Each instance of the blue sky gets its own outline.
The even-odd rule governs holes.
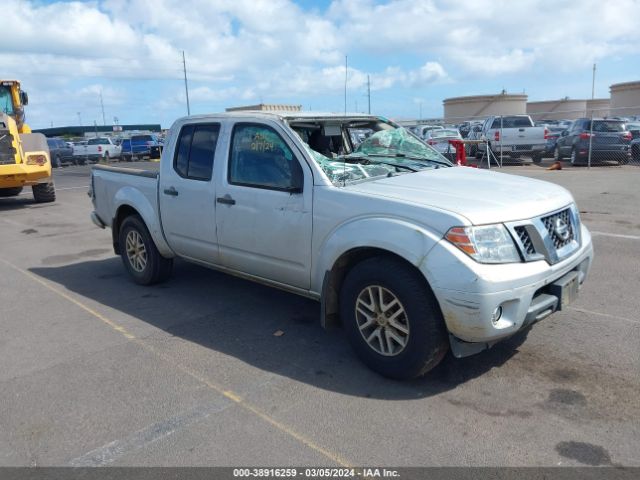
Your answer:
[[[117,117],[121,123],[161,123],[165,128],[186,112],[181,54],[186,53],[192,113],[217,112],[226,107],[264,102],[301,104],[305,110],[343,111],[344,105],[344,56],[348,55],[347,109],[366,111],[367,74],[371,80],[372,112],[395,118],[417,117],[421,107],[424,118],[442,116],[442,99],[462,95],[527,92],[530,100],[590,97],[592,64],[597,62],[596,97],[608,97],[610,84],[640,79],[640,55],[637,49],[637,20],[640,16],[639,0],[584,0],[577,9],[575,2],[477,0],[469,2],[429,0],[298,0],[109,0],[85,2],[4,0],[2,64],[4,76],[20,79],[31,98],[27,116],[33,127],[103,123],[99,97],[102,92],[107,124]]]

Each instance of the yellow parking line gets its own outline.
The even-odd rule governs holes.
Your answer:
[[[339,465],[350,468],[352,467],[344,458],[318,445],[310,439],[275,419],[268,414],[248,403],[238,394],[219,385],[186,366],[182,365],[173,358],[159,351],[152,346],[146,343],[129,332],[122,326],[71,296],[50,283],[28,271],[23,269],[4,259],[0,258],[0,262],[22,274],[75,305],[101,321],[128,339],[206,386],[217,393],[229,399],[245,410],[252,413],[282,432]]]

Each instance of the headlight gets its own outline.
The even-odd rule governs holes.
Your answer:
[[[492,225],[465,227],[455,227],[450,229],[445,236],[447,240],[475,260],[481,263],[513,263],[522,261],[512,239],[505,226],[501,224],[496,225]]]
[[[46,164],[47,162],[47,158],[45,155],[39,154],[31,154],[33,155],[28,155],[27,158],[26,164],[29,165],[35,165],[42,166]]]

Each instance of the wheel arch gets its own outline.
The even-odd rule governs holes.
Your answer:
[[[118,205],[111,225],[113,246],[115,254],[120,254],[119,236],[122,223],[128,216],[137,215],[140,217],[147,228],[160,254],[165,257],[170,258],[175,256],[171,249],[164,238],[158,221],[153,219],[158,215],[152,210],[146,209],[132,206],[130,203],[124,202]]]

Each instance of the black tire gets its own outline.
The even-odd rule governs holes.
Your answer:
[[[630,159],[627,157],[623,159],[620,159],[618,163],[620,165],[625,165],[629,164]]]
[[[52,167],[57,168],[59,168],[61,165],[61,159],[59,155],[55,155],[54,159],[52,161]]]
[[[448,349],[448,339],[446,327],[436,299],[422,275],[412,267],[399,260],[388,257],[375,257],[363,261],[355,266],[346,276],[340,292],[340,311],[342,322],[345,327],[349,341],[359,357],[369,368],[386,377],[397,379],[408,379],[420,376],[432,369],[442,360]],[[406,323],[409,333],[405,348],[393,355],[387,357],[368,344],[360,330],[356,316],[356,307],[358,298],[367,287],[381,287],[391,293],[398,299],[406,314]],[[378,328],[376,323],[373,328]]]
[[[536,154],[532,156],[532,160],[534,164],[540,164],[542,161],[542,154]]]
[[[135,282],[141,285],[150,285],[164,281],[170,276],[174,260],[163,257],[159,252],[143,220],[137,215],[132,215],[124,219],[121,225],[119,235],[119,247],[122,260],[125,267]],[[142,240],[146,255],[146,263],[143,269],[137,270],[127,252],[127,237],[130,232],[136,232]]]
[[[556,145],[554,149],[554,151],[553,155],[554,161],[562,161],[563,159],[563,157],[558,146]]]
[[[576,166],[580,165],[580,164],[577,153],[575,147],[571,149],[570,162],[572,166]]]
[[[635,163],[640,163],[640,145],[633,145],[631,149],[631,160]]]
[[[86,164],[86,160],[84,159],[80,159],[82,160],[78,160],[77,165],[85,166],[84,165]]]
[[[54,202],[56,198],[55,187],[53,181],[48,183],[44,183],[33,185],[32,188],[33,195],[36,203],[45,203]]]
[[[107,151],[104,152],[103,158],[106,163],[109,163],[110,161],[110,153]]]
[[[0,197],[10,197],[19,195],[22,191],[24,187],[14,187],[10,188],[4,188],[0,189]]]

